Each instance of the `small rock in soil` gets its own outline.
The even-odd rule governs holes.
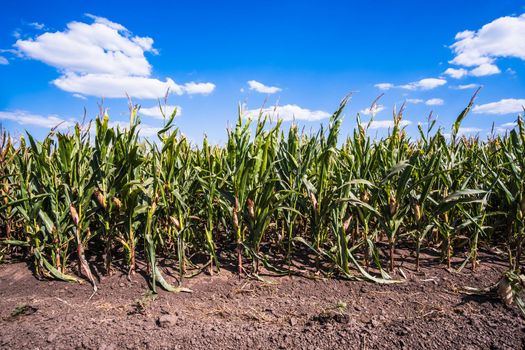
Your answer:
[[[373,318],[370,322],[370,323],[374,328],[379,326],[380,324],[380,322],[378,320],[374,319]]]
[[[49,335],[47,339],[48,344],[49,343],[53,343],[56,339],[57,335],[56,333],[53,333]]]
[[[349,322],[349,316],[346,314],[337,313],[331,312],[324,312],[320,314],[313,317],[313,321],[315,321],[322,325],[332,323],[338,323],[345,324]]]
[[[157,320],[157,325],[160,327],[164,328],[168,328],[176,325],[177,319],[175,316],[171,315],[161,315]]]

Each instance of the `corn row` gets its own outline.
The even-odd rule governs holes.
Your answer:
[[[90,262],[97,258],[104,261],[105,273],[110,275],[116,263],[126,268],[131,279],[137,267],[137,258],[144,259],[153,291],[158,283],[169,291],[185,291],[183,281],[200,260],[212,274],[224,264],[234,264],[239,274],[258,275],[262,263],[266,269],[279,273],[292,273],[294,260],[300,258],[309,268],[351,279],[363,279],[381,283],[394,282],[387,271],[394,271],[397,264],[396,247],[402,242],[411,247],[416,266],[419,270],[421,250],[431,248],[441,251],[443,264],[452,267],[453,256],[462,256],[476,270],[480,247],[502,247],[506,252],[511,270],[520,268],[525,230],[525,126],[519,115],[517,128],[503,135],[492,135],[486,139],[458,135],[460,124],[472,106],[473,100],[456,120],[449,135],[432,121],[424,128],[419,125],[419,136],[415,141],[409,138],[402,126],[403,108],[394,113],[392,129],[383,139],[372,139],[358,115],[357,128],[341,142],[342,113],[348,101],[345,97],[328,124],[315,133],[305,133],[293,122],[286,131],[280,122],[273,123],[267,116],[261,115],[254,121],[245,119],[240,109],[236,125],[228,131],[225,146],[210,145],[205,137],[201,146],[193,145],[174,127],[175,110],[166,120],[155,141],[140,138],[140,106],[132,106],[128,128],[110,127],[109,117],[103,110],[91,125],[79,125],[65,133],[53,130],[40,142],[28,134],[13,141],[4,130],[0,140],[0,254],[23,254],[32,260],[39,276],[79,282],[83,276],[97,289]],[[168,258],[180,275],[176,287],[163,278],[158,256]]]

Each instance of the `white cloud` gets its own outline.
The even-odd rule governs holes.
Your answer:
[[[152,68],[144,53],[159,54],[153,46],[153,39],[149,37],[132,36],[131,32],[122,25],[101,17],[87,14],[94,22],[90,24],[75,21],[68,23],[65,31],[47,32],[42,34],[33,39],[17,40],[15,46],[20,54],[26,57],[41,61],[58,69],[62,75],[53,82],[57,87],[69,92],[101,97],[116,98],[124,97],[127,92],[131,97],[156,99],[164,96],[168,90],[179,95],[184,93],[193,94],[208,94],[214,90],[215,85],[211,83],[198,83],[190,82],[180,86],[168,77],[164,81],[151,77]]]
[[[31,22],[33,23],[29,23],[29,27],[30,26],[38,30],[41,30],[45,28],[45,25],[37,22]]]
[[[0,57],[0,65],[8,65],[9,63],[9,62],[5,57],[1,56]]]
[[[462,68],[457,69],[453,68],[449,68],[445,70],[443,74],[444,74],[456,79],[459,79],[468,75],[468,71],[466,69]]]
[[[462,135],[465,134],[469,134],[478,133],[482,131],[484,129],[473,127],[460,127],[458,130],[458,134]]]
[[[129,33],[128,29],[123,26],[120,24],[111,21],[106,18],[87,13],[86,12],[85,16],[92,19],[96,23],[101,24],[115,30],[123,32],[127,34]]]
[[[473,109],[473,113],[482,114],[487,114],[502,115],[514,113],[518,113],[523,112],[523,106],[525,106],[525,99],[514,99],[503,99],[499,101],[480,105],[476,105]]]
[[[83,100],[87,100],[88,99],[84,96],[80,94],[75,93],[75,94],[72,95],[72,96]]]
[[[169,78],[164,81],[152,78],[135,76],[119,76],[108,74],[90,74],[80,75],[71,73],[64,75],[53,81],[53,84],[65,91],[91,96],[103,96],[109,98],[122,98],[126,97],[126,93],[133,97],[147,99],[156,99],[165,95],[168,90],[172,93],[179,95],[184,93],[193,94],[209,94],[216,86],[210,83],[188,83],[183,86],[179,85]]]
[[[418,81],[399,86],[401,88],[409,90],[429,90],[445,85],[447,82],[447,80],[439,78],[426,78]]]
[[[419,104],[424,103],[428,106],[435,106],[442,105],[444,104],[444,100],[439,98],[433,98],[431,99],[426,100],[420,99],[407,99],[406,102],[408,103],[415,104]]]
[[[15,46],[27,57],[41,61],[62,71],[79,73],[149,76],[151,72],[151,67],[144,55],[145,49],[115,28],[104,23],[96,22],[92,24],[77,22],[69,22],[65,31],[49,32],[43,33],[34,39],[22,40],[17,40]]]
[[[178,117],[180,116],[182,112],[182,108],[179,106],[174,105],[158,106],[159,105],[147,108],[141,107],[138,114],[151,117],[158,119],[160,119],[169,118],[175,109],[177,109],[177,113],[176,116]],[[163,113],[161,112],[164,112],[164,116]],[[162,111],[161,110],[162,107]]]
[[[475,84],[464,84],[466,85],[451,86],[452,89],[460,90],[473,89],[477,88],[481,85]]]
[[[365,115],[376,115],[380,112],[384,110],[386,108],[382,105],[379,105],[375,104],[372,109],[369,107],[362,110],[358,113]]]
[[[433,98],[428,100],[424,103],[428,106],[439,106],[444,104],[444,100],[439,98]]]
[[[391,83],[380,83],[373,85],[377,88],[381,90],[388,90],[394,88],[400,88],[408,90],[429,90],[445,85],[447,82],[447,80],[442,78],[426,78],[418,81],[412,82],[402,85],[395,85]]]
[[[282,91],[282,89],[278,87],[272,86],[267,86],[262,83],[259,82],[254,80],[251,80],[247,82],[249,86],[249,89],[252,90],[259,92],[259,93],[272,94]]]
[[[209,94],[214,91],[215,87],[216,87],[215,84],[211,83],[199,83],[192,82],[184,84],[183,91],[189,94],[201,94],[205,95]]]
[[[515,122],[508,122],[510,123],[505,123],[501,125],[500,126],[500,127],[508,129],[511,129],[517,126],[517,123]]]
[[[483,64],[474,69],[473,68],[470,72],[471,75],[476,77],[487,76],[491,75],[498,74],[501,72],[499,68],[495,65],[486,63],[488,64]]]
[[[126,97],[126,93],[136,98],[155,99],[165,95],[168,89],[178,95],[183,94],[183,87],[177,84],[172,80],[168,78],[165,82],[159,80],[146,77],[130,76],[120,76],[108,74],[90,74],[80,75],[72,73],[61,76],[52,83],[64,91],[91,96],[103,96],[109,98],[122,98]]]
[[[12,112],[6,111],[0,111],[0,120],[6,120],[10,121],[15,122],[21,125],[33,126],[37,127],[52,128],[57,127],[61,129],[71,127],[75,125],[75,122],[71,120],[65,120],[55,115],[44,116],[30,113],[25,111],[16,111]]]
[[[381,90],[387,90],[391,89],[395,87],[395,85],[391,83],[379,83],[374,85],[375,87]]]
[[[499,134],[504,134],[513,129],[517,126],[517,123],[515,122],[510,122],[502,124],[494,129],[495,132]]]
[[[476,31],[469,30],[458,33],[455,38],[456,42],[450,46],[456,56],[449,63],[467,67],[479,67],[472,70],[471,74],[479,76],[491,74],[497,74],[500,70],[495,66],[494,62],[501,57],[525,59],[525,17],[525,13],[520,16],[509,16],[501,17],[485,25],[480,29]]]
[[[394,127],[394,121],[392,120],[374,120],[370,123],[369,127],[368,124],[368,122],[363,122],[360,124],[364,127],[365,127],[368,126],[368,128],[371,129],[389,129]],[[403,127],[410,125],[412,122],[408,120],[401,120],[400,122],[400,126]]]
[[[257,118],[261,112],[263,116],[269,115],[272,119],[281,119],[284,121],[300,120],[307,121],[316,121],[329,118],[331,114],[327,112],[319,110],[311,110],[292,104],[281,106],[276,106],[268,108],[248,110],[244,112],[244,118]]]

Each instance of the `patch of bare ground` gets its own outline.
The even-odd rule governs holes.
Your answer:
[[[476,274],[466,269],[459,273],[448,271],[441,266],[424,266],[419,274],[408,266],[401,267],[407,281],[401,284],[383,285],[334,279],[310,279],[302,277],[265,277],[268,283],[238,277],[225,269],[213,277],[202,274],[185,281],[185,286],[192,289],[193,293],[172,294],[161,290],[157,296],[149,293],[146,280],[138,273],[130,283],[121,273],[102,279],[97,293],[90,298],[92,292],[88,284],[81,285],[54,281],[38,281],[23,262],[0,266],[0,348],[5,349],[216,349],[394,349],[520,349],[525,347],[525,326],[517,309],[504,306],[501,302],[488,296],[469,296],[457,292],[463,286],[485,287],[497,283],[505,264],[486,256]]]

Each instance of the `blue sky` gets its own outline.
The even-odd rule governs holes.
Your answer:
[[[473,112],[464,122],[462,132],[487,135],[493,123],[500,132],[512,127],[525,102],[525,2],[508,0],[488,1],[376,1],[372,2],[356,1],[193,1],[151,2],[147,5],[141,1],[69,1],[11,2],[3,6],[0,18],[0,124],[14,135],[28,131],[42,138],[53,124],[65,129],[83,119],[84,107],[88,120],[98,115],[101,96],[112,121],[124,125],[127,119],[126,91],[142,108],[143,136],[151,135],[164,122],[159,118],[158,101],[169,87],[168,106],[180,106],[181,112],[176,125],[192,140],[199,143],[205,132],[213,142],[224,142],[226,126],[236,120],[238,103],[248,116],[263,106],[287,121],[294,118],[308,129],[315,129],[326,120],[347,93],[354,92],[345,114],[344,133],[352,132],[357,112],[366,121],[374,114],[372,134],[384,135],[391,123],[392,109],[406,101],[405,122],[408,133],[416,137],[416,124],[425,122],[431,110],[446,129],[468,102],[477,86],[483,86]],[[371,102],[383,92],[378,104],[370,111]]]

